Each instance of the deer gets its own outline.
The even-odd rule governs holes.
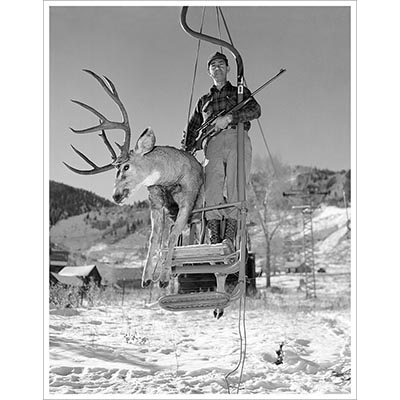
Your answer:
[[[159,286],[164,289],[168,286],[171,274],[173,251],[183,230],[191,217],[192,209],[201,205],[204,179],[202,166],[192,154],[171,146],[155,146],[156,138],[152,127],[147,127],[139,137],[133,149],[130,149],[131,131],[127,112],[112,81],[105,76],[101,77],[91,70],[82,70],[95,78],[105,91],[118,106],[122,115],[122,122],[111,121],[94,108],[78,100],[70,100],[99,117],[99,124],[88,128],[79,130],[70,128],[75,134],[86,134],[98,132],[108,150],[111,154],[111,162],[103,166],[98,166],[83,153],[71,145],[72,149],[87,163],[93,168],[82,171],[63,162],[74,173],[85,175],[97,174],[116,168],[116,173],[112,197],[117,204],[122,205],[126,199],[142,186],[147,187],[149,194],[151,221],[151,232],[148,245],[148,250],[142,276],[142,288],[148,287],[152,282],[159,281]],[[120,129],[124,131],[124,141],[122,145],[115,143],[120,151],[118,157],[106,134],[106,130]],[[164,215],[167,215],[172,222],[172,227],[168,237],[166,256],[158,248],[162,239],[166,225]],[[161,270],[158,278],[154,279],[157,267],[161,262]],[[157,263],[152,261],[157,255]]]

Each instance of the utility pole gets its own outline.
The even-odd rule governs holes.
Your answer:
[[[316,298],[316,283],[315,274],[314,251],[313,229],[312,220],[312,215],[314,211],[318,206],[320,202],[316,202],[316,196],[324,196],[330,193],[326,191],[306,190],[308,191],[300,190],[295,191],[287,192],[283,192],[283,197],[292,197],[300,200],[300,205],[292,205],[292,209],[301,211],[303,219],[303,235],[304,273],[303,273],[305,284],[306,298]]]

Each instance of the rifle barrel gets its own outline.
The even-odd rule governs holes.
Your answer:
[[[262,85],[252,93],[250,97],[251,97],[255,95],[265,87],[271,83],[274,80],[279,77],[282,73],[286,72],[286,69],[281,69],[279,72],[265,83]]]

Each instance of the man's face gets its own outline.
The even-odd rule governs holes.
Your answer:
[[[212,79],[217,82],[222,82],[226,81],[227,77],[227,73],[229,72],[229,67],[225,62],[223,59],[215,59],[210,63],[209,68],[209,74]]]

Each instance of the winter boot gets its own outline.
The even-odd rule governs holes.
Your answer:
[[[216,244],[221,242],[220,225],[221,220],[213,219],[207,222],[207,226],[209,230],[210,239],[210,243],[212,244]]]
[[[236,234],[237,224],[237,220],[235,219],[227,218],[225,222],[225,229],[223,243],[227,245],[231,253],[235,252],[235,244]]]

